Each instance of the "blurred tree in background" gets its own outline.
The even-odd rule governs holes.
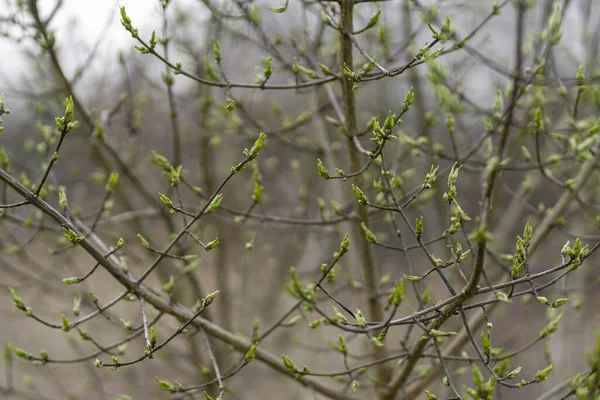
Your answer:
[[[140,25],[125,7],[113,8],[130,51],[101,55],[102,34],[89,50],[75,47],[78,30],[57,31],[56,17],[81,4],[67,1],[5,0],[0,16],[0,35],[18,45],[29,61],[23,71],[9,71],[0,107],[4,119],[0,141],[0,287],[0,338],[5,344],[1,398],[203,399],[528,399],[600,399],[597,273],[594,268],[600,243],[600,85],[600,5],[592,0],[535,1],[407,0],[156,1],[157,17],[150,26]]]

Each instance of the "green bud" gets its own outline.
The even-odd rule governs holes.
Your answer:
[[[421,217],[416,219],[415,230],[416,234],[418,238],[422,235],[423,231],[423,216],[419,216]]]
[[[481,332],[481,336],[480,334],[483,350],[485,355],[489,357],[490,356],[491,344],[490,336],[489,332]]]
[[[438,397],[433,394],[427,390],[424,390],[425,395],[426,393],[427,399],[428,400],[438,400]]]
[[[549,366],[544,369],[537,372],[535,379],[535,382],[541,382],[545,380],[550,372],[551,372],[554,366],[554,364],[550,364]]]
[[[205,391],[203,392],[204,396],[204,400],[215,400]]]
[[[516,368],[507,375],[506,379],[513,379],[517,377],[520,372],[522,368],[521,366],[520,366]]]
[[[322,21],[326,24],[330,26],[335,27],[335,26],[332,20],[329,16],[328,14],[323,11],[321,11],[320,14]]]
[[[427,173],[425,180],[422,186],[423,188],[428,189],[432,187],[435,182],[436,178],[436,173],[439,168],[439,166],[431,166],[429,173]]]
[[[78,236],[75,232],[70,229],[66,227],[63,227],[64,233],[66,239],[73,244],[77,244],[86,239],[84,236]]]
[[[281,357],[284,365],[291,373],[295,373],[298,371],[297,370],[294,363],[293,362],[288,356],[282,354]]]
[[[514,262],[513,266],[511,270],[511,276],[513,280],[518,279],[520,272],[524,266],[525,265],[525,261],[519,261],[519,259],[515,258],[514,257]]]
[[[70,96],[66,98],[65,103],[65,113],[63,119],[63,123],[68,123],[72,121],[73,112],[74,104],[72,96]]]
[[[581,65],[578,66],[578,71],[576,75],[576,80],[577,84],[580,89],[580,90],[585,87],[585,80],[583,72],[583,66]]]
[[[80,312],[82,299],[80,295],[76,295],[73,300],[73,314],[77,317],[79,316]]]
[[[150,41],[149,39],[150,48],[153,49],[155,48],[158,43],[158,41],[156,37],[156,33],[153,29],[151,36]]]
[[[223,199],[223,195],[221,194],[217,194],[213,199],[208,207],[206,211],[207,214],[210,213],[219,208]]]
[[[324,75],[330,76],[333,75],[329,68],[325,65],[320,63],[318,65]]]
[[[155,379],[160,389],[164,391],[167,391],[171,393],[175,393],[176,389],[174,385],[170,382],[166,380],[160,379],[157,376]]]
[[[414,89],[415,88],[411,87],[406,95],[403,103],[402,114],[406,113],[410,108],[413,102],[414,98]]]
[[[66,192],[66,188],[63,186],[59,186],[59,190],[58,194],[59,198],[59,205],[60,207],[63,211],[67,209],[68,205],[68,202]]]
[[[247,364],[252,361],[255,357],[256,350],[258,345],[257,343],[254,343],[249,349],[246,354],[245,357],[245,363]]]
[[[568,302],[569,300],[569,298],[560,298],[556,300],[551,304],[552,309],[553,308],[557,308],[562,306]]]
[[[563,315],[562,311],[558,316],[551,321],[540,333],[540,338],[545,338],[549,336],[555,332],[556,331],[561,320]]]
[[[576,238],[574,246],[572,251],[574,256],[576,257],[579,256],[582,248],[581,241],[579,238]]]
[[[293,291],[297,296],[302,297],[303,297],[304,293],[303,289],[298,277],[297,272],[295,267],[291,267],[290,269],[290,273],[292,280],[292,287]]]
[[[220,44],[215,37],[214,39],[213,37],[213,46],[214,58],[217,63],[219,63],[221,60],[221,49]]]
[[[400,279],[394,288],[391,292],[388,297],[388,303],[391,305],[398,306],[402,303],[405,289],[404,286],[404,281]]]
[[[171,168],[170,174],[171,184],[172,186],[176,186],[179,184],[181,177],[182,167],[181,165],[176,169],[172,167]]]
[[[529,222],[528,221],[524,229],[523,240],[523,244],[525,248],[529,248],[532,238],[532,228]]]
[[[528,149],[524,146],[521,147],[521,152],[524,160],[526,161],[530,161],[531,159],[531,154]]]
[[[227,105],[226,103],[225,109],[230,112],[236,109],[236,103],[234,99],[228,98]]]
[[[296,69],[303,74],[312,79],[317,79],[319,78],[315,71],[306,67],[296,64]]]
[[[342,208],[340,203],[334,200],[331,200],[330,203],[331,208],[336,215],[341,216],[342,214]]]
[[[511,303],[512,301],[505,292],[499,291],[496,292],[496,297],[499,301],[507,303]]]
[[[356,322],[359,327],[365,327],[366,325],[366,320],[362,312],[358,309],[357,309],[355,314],[356,318]]]
[[[363,191],[357,186],[353,184],[352,187],[353,192],[359,204],[365,205],[368,204],[367,198],[366,197]]]
[[[572,251],[570,247],[570,241],[567,241],[561,250],[561,255],[563,256],[572,255]]]
[[[393,112],[390,110],[386,119],[384,122],[383,131],[384,129],[385,134],[390,135],[395,125],[396,119],[396,115],[391,113]]]
[[[368,242],[374,244],[378,243],[376,236],[367,228],[364,222],[361,222],[361,227],[365,234],[366,238]]]
[[[277,7],[269,7],[270,11],[271,11],[275,13],[282,13],[286,11],[287,9],[287,2],[286,5]]]
[[[483,376],[477,365],[473,364],[472,369],[472,373],[473,381],[476,387],[479,391],[482,391],[484,387]]]
[[[172,202],[170,198],[163,194],[159,192],[159,198],[162,203],[173,213],[175,212],[173,203]]]
[[[264,146],[266,141],[266,136],[267,135],[262,132],[261,131],[258,138],[255,142],[253,146],[250,150],[245,149],[244,152],[245,155],[252,160],[253,159],[255,159],[258,155],[260,151]]]
[[[157,342],[157,336],[155,331],[153,327],[150,327],[150,343],[152,348],[154,348]]]
[[[26,308],[22,300],[16,293],[13,288],[9,288],[9,290],[11,294],[13,302],[16,307],[21,310],[25,310]]]
[[[30,360],[33,358],[31,354],[31,353],[28,352],[22,349],[18,348],[13,345],[9,343],[9,345],[8,345],[18,357],[19,357],[26,360]]]
[[[90,338],[87,332],[79,328],[76,328],[82,340],[86,341],[90,339]]]
[[[69,332],[71,328],[68,320],[64,314],[61,314],[62,322],[62,330],[65,332]]]
[[[173,168],[168,160],[163,156],[159,154],[154,151],[152,151],[151,156],[151,162],[156,165],[160,167],[164,172],[169,173],[171,172],[172,168]]]
[[[90,297],[92,302],[95,303],[99,302],[98,301],[98,298],[91,292],[89,292]]]
[[[320,175],[322,179],[329,179],[330,176],[328,171],[327,170],[323,165],[322,161],[319,159],[318,158],[317,164],[319,175]]]
[[[378,9],[376,13],[371,16],[370,17],[367,24],[366,28],[363,30],[365,30],[369,29],[373,27],[377,24],[382,10],[380,9]]]
[[[448,177],[448,187],[454,186],[456,183],[458,177],[459,169],[462,167],[460,166],[457,167],[457,163],[455,162],[452,167]]]
[[[219,245],[219,238],[217,237],[212,241],[206,244],[205,249],[207,251],[209,251],[215,248]]]
[[[472,250],[467,250],[466,252],[462,252],[459,254],[457,254],[457,262],[459,263],[463,261],[467,258],[471,251]]]
[[[145,248],[150,248],[150,244],[149,243],[142,235],[138,233],[137,236],[138,239],[141,245]]]
[[[171,293],[175,283],[175,278],[171,275],[169,278],[168,282],[163,285],[163,288],[166,293],[169,294]]]
[[[455,332],[445,332],[433,329],[432,328],[429,332],[429,335],[432,337],[453,337],[457,335],[457,333]]]
[[[131,22],[131,19],[127,16],[126,11],[124,6],[120,7],[121,18],[121,22],[124,28],[131,33],[132,37],[134,37],[134,38],[138,36],[138,32],[137,29],[134,29]]]
[[[335,315],[334,321],[335,320],[342,325],[347,324],[347,319],[334,305],[333,307],[332,305]]]
[[[419,283],[421,280],[421,278],[417,276],[407,275],[408,274],[403,274],[404,279],[406,279],[410,281],[410,282]]]

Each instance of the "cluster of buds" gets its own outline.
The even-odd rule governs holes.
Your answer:
[[[56,126],[59,132],[64,135],[68,133],[73,132],[77,126],[78,122],[73,120],[73,115],[74,101],[70,95],[65,102],[65,112],[63,117],[56,117],[55,120]]]

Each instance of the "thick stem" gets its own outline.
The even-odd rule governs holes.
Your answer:
[[[189,309],[179,303],[174,303],[167,297],[158,293],[141,283],[133,280],[108,258],[102,254],[108,252],[108,246],[95,235],[90,236],[78,244],[114,278],[130,292],[138,297],[142,297],[157,310],[171,315],[181,322],[186,322],[194,317],[194,313]],[[39,197],[35,197],[31,191],[5,171],[0,168],[0,180],[61,226],[69,229],[79,235],[79,231],[76,226],[55,209]],[[250,340],[239,337],[204,318],[198,316],[192,323],[194,327],[202,327],[210,335],[229,345],[238,352],[246,353],[252,344]],[[346,393],[342,393],[330,384],[308,377],[300,377],[295,381],[329,398],[337,400],[353,400],[358,398]],[[255,354],[256,359],[282,374],[289,377],[290,373],[281,361],[281,358],[259,346]]]
[[[369,226],[369,216],[368,209],[358,205],[357,212],[360,218],[354,222],[354,236],[358,243],[367,301],[369,319],[373,321],[384,321],[383,309],[376,299],[379,291],[379,272],[375,264],[371,248],[364,234],[362,234],[361,221]],[[353,141],[353,137],[357,132],[357,123],[354,92],[352,90],[352,83],[347,79],[342,79],[344,123],[349,134],[348,143],[350,163],[350,171],[356,171],[361,170],[363,165],[362,154]],[[354,0],[340,1],[341,13],[340,19],[341,27],[341,63],[346,65],[349,69],[353,70],[353,44],[349,35],[353,30],[353,14]],[[377,367],[377,377],[381,383],[386,383],[389,379],[389,369],[385,363],[379,363]],[[384,358],[386,353],[384,346],[374,348],[374,356],[376,360]],[[356,179],[356,186],[365,187],[363,178],[360,174]]]
[[[158,208],[163,219],[170,232],[176,232],[175,227],[166,210],[160,203],[157,197],[151,194],[140,180],[125,163],[116,151],[104,140],[97,140],[91,143],[91,148],[94,156],[107,174],[112,170],[110,163],[106,156],[101,150],[107,153],[118,166],[118,170],[126,176],[141,196],[150,204]],[[63,69],[56,52],[52,46],[46,51],[50,58],[52,67],[67,95],[73,98],[75,115],[82,120],[85,129],[90,132],[95,126],[93,119],[83,106],[78,96],[74,93],[73,88]],[[31,15],[35,22],[37,31],[48,41],[49,37],[46,27],[39,14],[37,0],[30,0],[29,7]],[[175,299],[183,298],[183,294],[191,292],[196,299],[202,298],[203,294],[199,281],[194,275],[190,275],[189,283],[191,290],[178,288],[175,293]],[[120,202],[126,210],[135,210],[129,196],[125,191],[123,185],[117,185],[116,192]],[[159,268],[159,274],[164,282],[168,281],[170,275],[176,276],[179,271],[173,264],[165,264],[163,268]],[[193,338],[188,339],[191,348],[192,358],[195,364],[201,363],[202,359]],[[147,238],[155,237],[150,232],[144,229],[138,218],[134,218],[133,223],[135,230]],[[178,126],[172,128],[176,130],[175,155],[176,159],[180,158],[179,153],[179,139]],[[171,102],[173,99],[172,92],[169,92],[170,109],[174,110],[174,106]],[[205,318],[210,319],[210,312],[204,314]],[[182,249],[179,243],[177,244],[180,254]],[[177,117],[172,111],[171,117]]]

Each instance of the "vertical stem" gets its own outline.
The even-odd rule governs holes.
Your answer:
[[[172,131],[173,147],[173,165],[176,167],[181,165],[181,147],[180,132],[175,101],[173,90],[173,83],[166,82],[167,93],[170,113],[170,119]],[[169,43],[170,39],[168,35],[168,21],[166,13],[166,5],[163,8],[163,42],[164,58],[169,61]],[[171,70],[168,65],[165,64],[165,73],[167,77],[171,74]]]
[[[377,294],[379,290],[379,272],[376,267],[370,245],[362,233],[361,221],[369,226],[369,218],[368,209],[362,206],[357,206],[357,212],[360,218],[354,222],[354,237],[358,239],[358,243],[368,308],[368,318],[373,321],[384,321],[383,309],[377,300]],[[359,171],[362,167],[362,154],[353,142],[353,137],[357,132],[357,123],[354,94],[352,90],[352,83],[345,77],[342,81],[344,122],[349,135],[348,142],[351,171]],[[340,2],[341,12],[340,20],[341,26],[341,63],[346,65],[349,69],[353,70],[353,45],[351,39],[348,35],[353,32],[353,14],[354,0],[344,0]],[[377,366],[377,377],[381,383],[386,383],[389,379],[389,370],[386,364],[380,362]],[[374,347],[374,356],[376,360],[382,359],[386,355],[385,347]],[[361,174],[355,178],[357,186],[364,187],[364,180]]]
[[[428,139],[432,144],[431,126],[427,122],[425,116],[427,111],[427,107],[425,103],[425,93],[419,73],[416,68],[411,68],[407,71],[410,84],[414,90],[415,95],[413,105],[410,110],[418,118],[417,132]],[[411,16],[411,0],[404,0],[402,7],[402,14],[403,34],[407,41],[411,37],[413,30],[413,26]],[[436,215],[435,219],[438,231],[444,231],[445,227],[446,213],[445,204],[438,199],[431,205],[435,210]],[[433,249],[436,254],[447,254],[447,249],[441,242],[438,244],[433,244]],[[425,154],[427,164],[425,166],[426,170],[436,162],[433,152],[430,154]],[[444,190],[444,181],[437,181],[435,184],[436,190],[442,194]]]
[[[148,203],[157,207],[161,212],[161,216],[170,232],[176,232],[175,227],[164,207],[160,203],[145,187],[139,178],[124,162],[116,151],[104,140],[91,142],[92,153],[107,173],[111,171],[110,164],[107,158],[99,149],[106,151],[118,166],[119,170],[128,178],[135,188]],[[75,115],[82,120],[85,128],[89,131],[96,125],[93,120],[74,93],[70,82],[63,70],[54,48],[48,48],[47,53],[50,57],[52,67],[67,94],[73,98]],[[29,0],[29,10],[35,22],[36,28],[47,42],[49,37],[46,27],[39,14],[38,7],[38,0]],[[192,290],[177,289],[175,299],[181,298],[182,294],[191,292],[197,299],[202,298],[202,292],[199,281],[194,275],[190,275],[189,282]],[[129,196],[125,193],[123,186],[119,185],[116,190],[118,197],[125,210],[135,210]],[[163,281],[167,281],[170,275],[176,275],[178,271],[173,264],[167,264],[158,270]],[[195,343],[195,338],[191,337],[187,340],[191,350],[191,356],[195,364],[200,364],[202,359]],[[133,222],[135,229],[149,239],[154,236],[144,230],[139,220],[135,218]],[[179,135],[177,132],[176,153],[176,158],[181,158],[178,154],[179,144]],[[169,100],[172,111],[174,106],[171,90]],[[204,318],[211,319],[210,314],[205,311]],[[178,127],[174,125],[174,130],[178,131]],[[181,248],[178,242],[178,248],[181,254]],[[175,116],[171,112],[172,119]]]
[[[231,269],[227,262],[227,244],[222,242],[216,250],[216,264],[217,284],[221,292],[220,300],[217,304],[220,324],[226,329],[230,329],[232,325],[232,319],[231,312],[232,308],[231,299]],[[207,125],[206,121],[211,110],[210,102],[206,102],[200,106],[199,115],[200,143],[200,168],[202,172],[202,176],[205,187],[206,193],[213,193],[215,186],[214,180],[211,172],[214,165],[214,158],[210,146],[210,130]],[[198,101],[202,103],[201,99],[210,96],[210,90],[205,89],[203,86],[198,86]],[[221,225],[217,224],[215,227],[217,237],[224,237],[225,235]],[[198,74],[202,70],[198,67]]]
[[[495,150],[495,154],[500,163],[503,159],[513,117],[519,97],[519,84],[521,79],[523,60],[523,42],[525,31],[525,7],[524,0],[519,0],[515,6],[517,7],[515,65],[511,99],[505,112],[505,119],[499,133],[500,135]],[[487,246],[487,239],[483,238],[478,242],[474,269],[469,281],[461,291],[458,300],[443,308],[440,315],[426,327],[429,329],[439,329],[462,305],[466,300],[473,297],[482,274],[485,260],[485,253]],[[427,341],[419,341],[411,350],[411,354],[400,373],[392,379],[388,392],[383,395],[382,399],[389,400],[395,398],[399,389],[404,388],[427,345]],[[495,185],[499,178],[500,169],[496,168],[490,172],[485,183],[485,192],[481,202],[480,221],[480,226],[486,226],[491,219],[492,209],[492,197]]]

